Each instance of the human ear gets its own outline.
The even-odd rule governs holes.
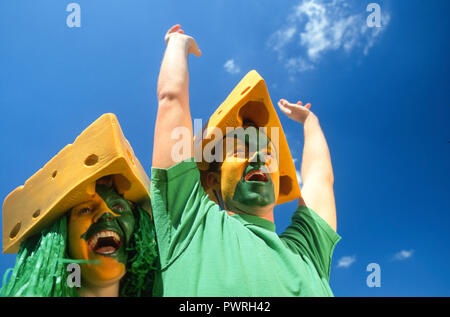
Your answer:
[[[207,176],[206,177],[206,182],[209,189],[212,189],[217,191],[220,190],[220,174],[216,172],[208,172]]]

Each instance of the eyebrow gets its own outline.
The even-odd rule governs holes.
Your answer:
[[[268,145],[271,144],[270,149],[273,149],[278,157],[278,150],[275,146],[275,145],[269,137],[265,134],[268,140],[269,140]],[[244,142],[247,147],[249,146],[249,138],[245,137],[245,138]],[[236,140],[240,140],[236,137],[239,137],[235,134],[233,136],[235,141]],[[221,141],[223,142],[227,136],[226,134]]]

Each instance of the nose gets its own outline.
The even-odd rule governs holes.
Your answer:
[[[107,212],[103,212],[102,214],[101,212],[97,214],[94,220],[94,223],[102,222],[106,222],[111,221],[115,218],[114,217],[111,213]]]
[[[250,159],[250,164],[263,164],[261,165],[265,164],[266,160],[265,156],[262,152],[258,151],[256,151]]]

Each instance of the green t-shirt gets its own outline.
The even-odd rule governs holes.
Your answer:
[[[333,248],[340,238],[330,226],[312,210],[306,207],[299,207],[293,215],[291,224],[279,237],[276,233],[274,223],[258,217],[249,215],[229,215],[216,204],[208,198],[201,185],[199,172],[193,158],[166,169],[152,168],[151,200],[161,261],[161,269],[156,275],[153,296],[222,297],[270,297],[301,296],[333,296],[329,283],[329,273]]]

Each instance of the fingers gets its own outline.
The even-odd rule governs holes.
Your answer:
[[[291,106],[291,107],[295,105],[293,104],[291,104],[286,101],[287,100],[282,99],[279,101],[284,101],[286,104],[286,106]],[[311,106],[311,103],[307,103],[304,107],[305,108],[309,110],[310,110]],[[296,105],[300,106],[304,106],[303,105],[302,101],[298,101],[296,104]]]
[[[193,53],[196,57],[201,57],[202,55],[202,54],[201,50],[197,47],[196,51],[195,49]]]
[[[175,24],[177,25],[172,26],[167,32],[165,37],[168,38],[168,36],[174,33],[184,34],[184,32],[181,28],[181,25],[179,24]]]
[[[300,102],[296,104],[291,103],[284,99],[280,99],[279,104],[280,102],[282,106],[286,108],[293,109],[298,108],[299,105],[301,105],[301,102]]]
[[[292,113],[293,110],[301,108],[310,110],[312,104],[308,103],[304,106],[303,107],[303,103],[300,101],[299,100],[296,104],[290,103],[286,100],[281,98],[278,104],[281,110],[286,113]]]
[[[309,103],[308,102],[305,106],[306,109],[307,107],[308,111],[311,107],[311,104]],[[298,105],[302,106],[302,102],[300,101],[298,101],[297,104]]]
[[[181,25],[179,24],[177,24],[173,26],[168,30],[167,34],[168,33],[172,33],[178,31],[181,27]]]
[[[176,24],[171,27],[166,34],[165,39],[166,44],[167,44],[170,38],[176,33],[180,34],[185,36],[183,38],[189,41],[189,54],[193,54],[198,57],[199,57],[203,54],[202,53],[197,44],[194,38],[185,34],[184,30],[182,29],[180,24]]]
[[[286,115],[290,115],[292,112],[292,110],[287,108],[285,105],[286,100],[280,100],[278,103],[279,108],[283,111],[282,112],[286,114]]]

